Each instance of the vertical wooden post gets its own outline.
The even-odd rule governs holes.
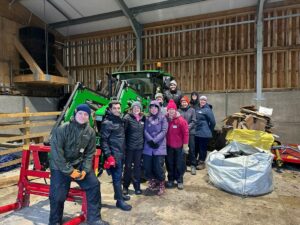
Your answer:
[[[29,116],[25,116],[23,119],[24,124],[30,124],[30,121]],[[30,127],[25,127],[24,131],[24,135],[29,135],[30,133]],[[25,145],[29,145],[30,141],[30,138],[26,138],[25,140],[24,138],[24,143]],[[29,107],[25,107],[24,110],[25,113],[29,113]]]

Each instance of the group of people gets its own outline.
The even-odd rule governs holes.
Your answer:
[[[164,93],[157,93],[154,100],[150,103],[147,117],[143,112],[143,107],[139,101],[133,102],[129,111],[122,119],[121,112],[121,104],[117,101],[110,101],[106,116],[101,125],[100,138],[101,148],[105,157],[104,167],[112,178],[116,207],[129,212],[133,207],[125,202],[130,200],[129,187],[132,182],[136,196],[142,194],[141,185],[141,175],[143,171],[148,183],[147,191],[155,192],[159,195],[163,195],[166,188],[176,187],[180,190],[184,189],[183,179],[186,168],[186,155],[191,167],[191,174],[196,175],[196,169],[204,169],[204,162],[206,157],[208,142],[211,137],[215,125],[215,121],[211,106],[207,102],[207,96],[200,96],[194,91],[191,95],[191,100],[186,96],[182,96],[175,80],[170,82],[170,89]],[[91,112],[88,106],[84,104],[78,106],[74,115],[74,120],[59,127],[54,133],[51,140],[51,163],[50,214],[49,224],[60,224],[62,219],[63,207],[72,180],[76,181],[82,189],[86,190],[88,211],[87,224],[109,224],[101,219],[100,212],[101,204],[100,183],[91,169],[91,162],[95,149],[95,133],[88,123]],[[165,172],[165,165],[167,172],[167,182]]]

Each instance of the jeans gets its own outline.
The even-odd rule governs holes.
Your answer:
[[[135,184],[140,183],[141,175],[141,164],[142,150],[128,150],[126,151],[125,162],[124,175],[123,179],[123,183],[124,187],[128,188],[131,182],[132,176],[132,171],[133,173],[133,184]],[[133,165],[133,170],[132,167],[132,163]]]
[[[165,180],[165,176],[164,167],[165,156],[163,155],[152,155],[152,156],[143,154],[143,164],[145,172],[145,176],[147,180],[155,179],[161,182]]]
[[[196,158],[197,158],[199,154],[199,161],[203,161],[204,162],[206,158],[207,154],[208,143],[209,143],[210,138],[206,138],[198,137],[196,135],[195,140],[195,152]]]
[[[121,159],[116,161],[116,166],[109,169],[107,171],[112,177],[114,192],[114,199],[117,200],[123,200],[122,189],[121,183],[122,179],[122,173],[123,167]]]
[[[51,170],[50,187],[50,192],[49,196],[50,204],[50,212],[49,223],[50,225],[55,224],[60,224],[62,221],[64,207],[64,203],[67,197],[69,191],[72,178],[58,170]],[[75,182],[86,192],[87,202],[87,221],[91,222],[98,221],[100,218],[101,194],[100,191],[100,183],[95,175],[94,171],[90,171],[92,172],[87,173],[84,179]]]
[[[182,148],[175,148],[167,147],[166,165],[168,173],[168,179],[169,181],[173,181],[176,180],[178,184],[179,183],[183,183],[183,176],[186,168],[184,158],[185,156]]]

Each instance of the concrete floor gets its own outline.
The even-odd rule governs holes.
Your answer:
[[[275,189],[272,193],[258,197],[251,197],[245,198],[227,193],[216,188],[208,182],[206,170],[198,171],[196,177],[186,173],[184,178],[185,188],[182,192],[176,189],[168,189],[165,195],[161,197],[155,196],[135,196],[131,190],[131,203],[133,207],[132,212],[123,212],[116,208],[113,198],[113,191],[111,183],[111,178],[104,173],[100,179],[102,183],[101,189],[103,202],[102,217],[112,224],[122,224],[127,225],[136,224],[171,225],[182,224],[195,225],[206,224],[251,225],[255,224],[274,225],[300,225],[300,168],[290,166],[281,173],[277,173],[274,168],[274,183]],[[31,196],[31,206],[18,211],[13,212],[0,215],[0,224],[7,225],[47,224],[49,212],[49,202],[47,198],[36,196]],[[0,189],[0,205],[11,203],[15,201],[17,189],[15,185],[7,188]],[[80,203],[65,202],[65,207],[64,220],[68,219],[80,212]],[[142,188],[146,188],[145,183]]]

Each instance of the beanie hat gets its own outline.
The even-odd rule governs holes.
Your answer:
[[[170,85],[173,84],[176,86],[177,86],[177,82],[174,80],[173,79],[170,83]]]
[[[138,101],[136,101],[132,103],[131,108],[132,110],[134,106],[138,106],[142,111],[142,106],[140,102]]]
[[[78,111],[82,111],[86,112],[90,117],[91,113],[91,110],[87,104],[81,104],[77,106],[75,111],[74,113],[75,115]]]
[[[173,99],[170,99],[167,106],[167,110],[172,109],[178,110],[177,109],[177,107]]]
[[[155,99],[159,98],[159,97],[163,98],[163,94],[162,93],[158,93],[155,95]]]
[[[189,104],[190,101],[189,100],[188,96],[183,96],[180,101],[180,102],[185,101]]]
[[[198,99],[207,101],[207,97],[206,96],[202,96]]]

